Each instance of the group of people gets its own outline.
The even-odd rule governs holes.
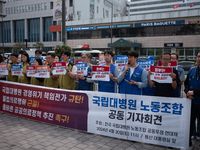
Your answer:
[[[104,66],[110,66],[110,74],[109,72],[110,81],[98,81],[98,91],[103,92],[107,92],[116,93],[118,87],[118,93],[137,95],[161,96],[168,97],[180,97],[181,86],[184,81],[185,88],[185,92],[188,98],[192,100],[191,119],[190,133],[190,137],[192,136],[195,130],[195,120],[199,117],[200,113],[200,52],[197,53],[197,58],[196,63],[197,65],[190,69],[186,79],[185,78],[185,73],[182,67],[173,68],[173,72],[169,75],[172,79],[172,83],[159,83],[154,81],[150,79],[151,71],[148,72],[137,63],[138,53],[134,51],[130,51],[127,53],[128,59],[128,64],[119,71],[119,70],[112,62],[114,56],[113,52],[108,50],[104,52],[104,56],[105,62]],[[9,74],[8,77],[8,81],[24,83],[62,89],[75,90],[75,80],[79,81],[77,89],[80,90],[86,90],[90,91],[93,90],[93,84],[95,81],[91,78],[93,74],[92,69],[92,65],[90,61],[92,57],[90,53],[83,52],[81,56],[82,63],[87,63],[87,76],[77,75],[77,66],[70,62],[71,52],[67,51],[61,51],[61,57],[62,61],[66,62],[66,75],[52,75],[52,68],[53,70],[52,63],[55,61],[60,61],[60,56],[56,56],[52,53],[48,53],[46,59],[49,66],[50,78],[40,78],[30,77],[32,78],[26,76],[26,65],[30,65],[29,55],[25,51],[21,53],[21,57],[24,76],[17,76],[11,75],[11,65],[12,64],[18,64],[18,54],[11,54],[11,60],[12,62],[8,67]],[[162,67],[170,67],[169,64],[170,61],[178,61],[178,55],[174,53],[165,52],[161,54],[160,59],[162,63]],[[40,58],[42,54],[42,50],[36,50],[35,55],[37,57],[39,57],[35,59],[35,65],[42,65],[43,63]],[[192,145],[191,138],[190,140],[190,146]],[[153,57],[148,57],[150,61]]]

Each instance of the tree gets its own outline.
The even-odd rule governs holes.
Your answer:
[[[14,47],[12,48],[16,51],[20,51],[20,50],[25,48],[26,46],[26,44],[22,42],[17,42],[13,45]]]
[[[55,54],[58,55],[58,54],[61,55],[61,51],[66,50],[70,51],[71,52],[72,51],[71,47],[70,47],[66,45],[56,45],[55,50]]]
[[[36,44],[33,44],[33,48],[34,47],[38,48],[42,50],[44,48],[44,44],[40,42],[36,42]]]

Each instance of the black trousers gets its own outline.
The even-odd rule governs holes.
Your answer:
[[[190,127],[189,142],[189,146],[193,145],[192,144],[191,139],[191,137],[193,133],[195,122],[195,121],[197,117],[200,113],[200,105],[198,104],[193,104],[192,102],[191,109],[191,114]]]

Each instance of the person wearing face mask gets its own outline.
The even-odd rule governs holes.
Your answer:
[[[31,64],[29,63],[30,61],[28,53],[24,53],[21,55],[22,63],[23,72],[22,72],[24,76],[18,76],[18,82],[20,83],[24,83],[29,84],[30,82],[30,77],[27,77],[26,66]]]
[[[123,68],[120,72],[119,76],[118,76],[117,80],[119,83],[119,93],[127,94],[140,95],[142,94],[142,88],[148,87],[147,86],[147,74],[146,70],[139,65],[137,63],[138,53],[134,51],[130,51],[127,53],[128,59],[128,64],[124,67]]]
[[[44,78],[40,78],[32,77],[31,78],[30,84],[35,85],[44,86]],[[42,65],[43,65],[42,62],[41,58],[36,58],[34,61],[35,66]]]

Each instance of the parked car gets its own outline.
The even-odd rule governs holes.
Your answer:
[[[180,61],[182,62],[178,62],[178,66],[182,67],[184,69],[185,73],[185,74],[189,74],[188,73],[191,67],[194,67],[194,62],[188,61]]]

